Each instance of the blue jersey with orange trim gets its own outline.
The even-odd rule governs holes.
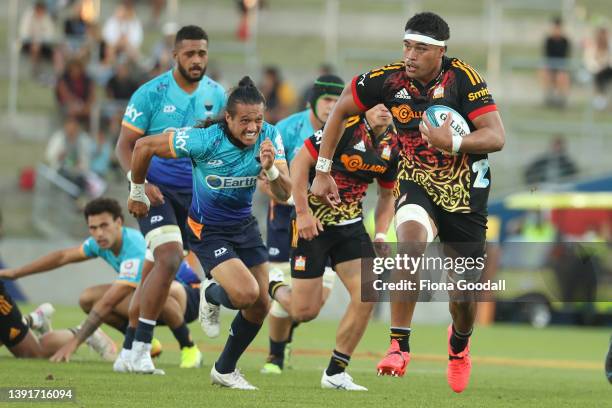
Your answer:
[[[190,159],[193,163],[193,194],[190,217],[198,223],[220,225],[251,217],[252,199],[256,187],[257,177],[260,173],[259,152],[261,143],[267,138],[271,139],[276,151],[276,161],[285,162],[285,156],[282,138],[274,126],[264,122],[258,138],[254,145],[241,148],[232,142],[226,132],[224,124],[216,124],[206,128],[191,128],[179,130],[170,135],[170,143],[176,157]]]
[[[224,108],[226,99],[223,87],[205,75],[200,82],[197,90],[190,94],[186,93],[175,81],[172,69],[142,85],[132,96],[127,107],[123,118],[122,125],[146,136],[187,127],[193,126],[200,120],[216,117]],[[179,190],[190,190],[192,185],[191,164],[188,159],[172,160],[154,157],[148,170],[147,179],[151,183],[165,186]]]
[[[81,249],[84,255],[89,258],[100,257],[112,267],[118,274],[116,281],[134,286],[140,282],[142,269],[145,257],[146,243],[144,238],[140,231],[127,227],[122,227],[122,246],[119,254],[115,255],[111,249],[101,249],[92,236],[86,239],[82,245]]]
[[[310,119],[311,109],[307,109],[303,111],[295,113],[280,121],[276,125],[277,128],[281,135],[285,150],[287,162],[290,163],[297,154],[304,144],[304,141],[314,134],[315,131],[312,126]]]

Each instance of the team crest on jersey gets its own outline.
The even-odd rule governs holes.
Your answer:
[[[413,120],[413,119],[417,119],[421,118],[423,111],[414,111],[410,106],[406,104],[401,105],[391,107],[391,111],[394,117],[401,123],[407,123]]]
[[[389,160],[390,158],[391,153],[391,149],[389,145],[386,145],[383,150],[381,156],[383,160]]]
[[[299,271],[305,271],[306,259],[306,257],[302,256],[297,256],[295,259],[294,270]]]
[[[440,85],[434,89],[433,96],[434,99],[441,98],[445,97],[444,96],[444,86]]]
[[[176,106],[172,105],[165,105],[163,109],[163,112],[166,113],[172,113],[176,111]]]

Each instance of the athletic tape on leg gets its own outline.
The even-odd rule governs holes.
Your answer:
[[[166,225],[155,229],[146,234],[145,239],[146,243],[150,250],[154,252],[157,247],[169,242],[179,242],[182,246],[182,239],[181,232],[178,226],[174,225]]]
[[[323,276],[323,283],[322,283],[324,288],[333,289],[334,284],[336,279],[336,274],[331,267],[325,267],[324,273]]]
[[[422,207],[418,205],[414,204],[406,204],[398,209],[395,215],[395,225],[396,231],[399,226],[403,223],[410,221],[414,221],[424,226],[426,230],[427,234],[427,243],[431,243],[435,238],[430,220],[429,215],[426,210]]]
[[[290,316],[289,314],[282,306],[278,301],[274,300],[273,299],[269,314],[271,315],[278,318],[286,318]]]

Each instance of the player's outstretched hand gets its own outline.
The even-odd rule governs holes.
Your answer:
[[[50,357],[50,362],[69,362],[72,355],[76,349],[75,343],[71,340],[70,342],[61,347],[54,355]]]
[[[318,233],[323,231],[323,227],[320,220],[315,217],[309,212],[307,213],[298,214],[296,218],[296,225],[298,230],[298,234],[301,239],[311,240],[320,234]]]
[[[8,268],[6,269],[0,269],[0,279],[12,280],[16,279],[16,270],[13,268]]]
[[[326,205],[333,208],[334,208],[341,203],[336,183],[331,174],[322,172],[317,172],[310,188],[311,192],[322,202]]]
[[[262,143],[260,147],[259,158],[260,156],[260,161],[261,165],[264,170],[269,170],[274,163],[275,157],[275,149],[273,144],[269,138],[266,138]]]
[[[128,210],[130,214],[137,218],[141,218],[147,216],[147,215],[149,211],[149,207],[144,202],[132,200],[133,199],[128,199]]]
[[[422,120],[418,127],[420,131],[423,139],[427,142],[429,147],[433,147],[447,154],[452,151],[452,131],[450,127],[452,120],[452,114],[450,111],[447,117],[441,127],[434,127],[429,120],[426,115],[422,115]]]
[[[164,197],[160,190],[156,185],[149,183],[145,183],[145,193],[149,199],[150,201],[151,206],[156,206],[160,205],[164,203]]]

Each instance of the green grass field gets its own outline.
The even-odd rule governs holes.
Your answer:
[[[473,339],[473,372],[470,387],[460,395],[454,394],[446,384],[446,331],[444,326],[417,326],[412,337],[413,359],[404,378],[376,377],[375,365],[387,344],[387,325],[379,322],[373,322],[353,357],[349,371],[358,383],[369,387],[368,393],[353,393],[320,389],[319,383],[322,370],[326,367],[333,344],[336,321],[316,321],[297,329],[294,343],[293,366],[280,376],[266,376],[258,373],[267,353],[267,327],[263,330],[238,364],[249,381],[261,389],[255,392],[236,391],[214,387],[209,382],[209,369],[220,351],[225,338],[207,339],[196,324],[191,325],[194,338],[204,352],[204,365],[201,369],[187,370],[178,368],[179,357],[178,348],[167,328],[159,328],[156,333],[164,345],[164,351],[156,364],[166,371],[166,376],[151,376],[116,374],[111,371],[111,364],[102,361],[85,347],[68,364],[53,364],[46,361],[18,360],[11,357],[5,348],[0,349],[0,387],[74,387],[78,407],[169,407],[173,406],[200,407],[298,407],[315,406],[352,407],[361,406],[460,407],[523,406],[552,407],[602,407],[609,403],[612,389],[603,376],[603,360],[608,344],[609,329],[600,329],[569,327],[538,330],[523,326],[498,325],[488,328],[478,328]],[[59,307],[54,318],[54,328],[66,327],[79,323],[83,316],[76,308]],[[35,407],[54,406],[75,406],[70,403],[35,403]],[[225,332],[232,316],[225,314],[222,320]],[[119,336],[114,330],[106,328],[107,332],[119,341]],[[0,406],[24,406],[28,404],[6,404]],[[23,306],[22,311],[29,311],[33,307]]]

